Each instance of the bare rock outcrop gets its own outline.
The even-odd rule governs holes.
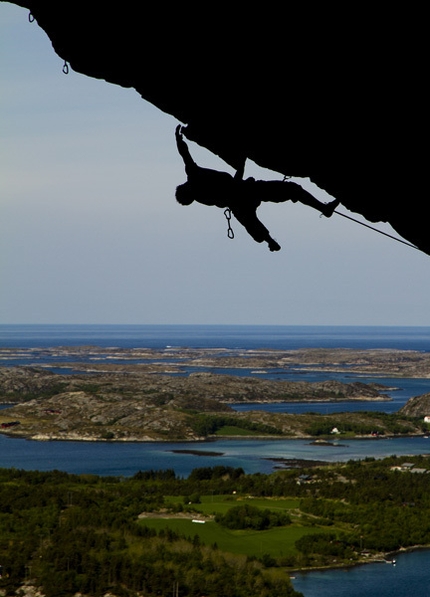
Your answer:
[[[430,393],[428,393],[423,395],[412,397],[406,404],[399,412],[408,416],[415,417],[421,417],[430,416]]]
[[[0,367],[0,396],[3,403],[19,401],[21,396],[25,394],[28,396],[32,394],[39,396],[50,390],[55,391],[59,391],[60,378],[51,372],[41,368],[31,367]]]

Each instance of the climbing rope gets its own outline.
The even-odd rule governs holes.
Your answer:
[[[387,233],[367,224],[349,216],[338,211],[334,209],[334,213],[352,221],[370,229],[380,234],[388,237],[396,241],[406,245],[421,252],[421,250],[419,247],[392,235]]]
[[[361,225],[370,229],[380,234],[388,237],[396,241],[406,245],[416,250],[421,251],[421,249],[415,245],[401,239],[378,229],[365,223],[358,220],[340,212],[334,209],[334,213]],[[284,174],[283,182],[287,181],[293,177]]]
[[[65,59],[64,64],[62,70],[65,75],[69,74],[69,66],[66,60]]]
[[[228,238],[233,239],[234,237],[234,232],[231,226],[231,220],[232,212],[230,208],[226,208],[224,211],[224,214],[227,220],[228,226],[227,234]]]

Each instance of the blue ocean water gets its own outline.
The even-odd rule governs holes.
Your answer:
[[[36,347],[93,345],[105,347],[120,347],[127,348],[136,347],[163,348],[170,346],[205,348],[212,348],[216,347],[249,349],[254,348],[290,349],[309,348],[385,348],[411,350],[430,351],[430,327],[352,326],[270,326],[260,325],[13,325],[1,324],[0,329],[0,347]]]
[[[423,437],[409,437],[386,439],[340,440],[330,445],[313,444],[308,440],[219,440],[207,442],[157,442],[137,443],[127,442],[37,441],[8,437],[0,434],[0,467],[30,470],[62,470],[70,473],[83,474],[114,475],[129,477],[140,471],[174,469],[177,474],[184,477],[197,467],[221,465],[243,468],[246,473],[269,473],[283,466],[283,459],[297,459],[320,460],[328,462],[343,462],[353,459],[363,459],[369,456],[380,458],[393,455],[404,456],[430,453],[430,440]]]
[[[359,597],[376,595],[380,597],[413,597],[417,596],[430,597],[430,550],[420,550],[395,556],[395,565],[383,563],[369,564],[348,569],[336,570],[318,571],[305,574],[296,574],[296,579],[292,582],[295,589],[303,593],[307,597]]]

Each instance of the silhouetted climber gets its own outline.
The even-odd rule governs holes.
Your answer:
[[[178,125],[175,132],[178,151],[183,159],[188,180],[176,188],[176,200],[182,205],[189,205],[195,200],[204,205],[228,208],[256,242],[260,243],[264,241],[268,243],[270,251],[278,251],[281,247],[270,235],[269,231],[257,217],[256,212],[262,201],[283,202],[290,200],[308,205],[322,212],[326,217],[330,217],[341,201],[335,200],[327,204],[319,201],[297,184],[291,181],[264,181],[251,178],[243,179],[245,160],[234,176],[228,173],[200,167],[195,163],[183,138],[180,125]]]

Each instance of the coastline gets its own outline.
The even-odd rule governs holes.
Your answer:
[[[424,545],[417,545],[406,548],[400,548],[399,550],[387,552],[381,552],[377,554],[367,556],[353,563],[341,563],[324,566],[319,566],[304,568],[292,568],[287,571],[291,574],[297,573],[306,574],[319,571],[341,570],[345,570],[373,564],[383,563],[392,565],[396,565],[396,557],[402,554],[411,553],[418,551],[430,551],[430,544]]]
[[[357,440],[376,441],[381,441],[401,438],[428,437],[423,433],[397,434],[374,437],[370,435],[360,435],[334,438],[326,439],[322,439],[318,436],[305,435],[295,436],[253,435],[206,436],[191,438],[180,438],[176,437],[172,438],[149,437],[123,437],[107,438],[99,436],[82,435],[77,433],[70,433],[63,435],[51,433],[29,434],[12,431],[0,430],[0,434],[11,438],[45,442],[51,441],[54,442],[79,442],[90,443],[94,442],[107,443],[173,443],[171,442],[192,444],[193,443],[209,443],[219,441],[241,441],[246,440],[282,442],[283,441],[296,441],[309,440],[310,445],[317,445],[321,447],[330,447],[334,448],[345,447],[349,445],[337,443],[339,439],[353,442]]]

